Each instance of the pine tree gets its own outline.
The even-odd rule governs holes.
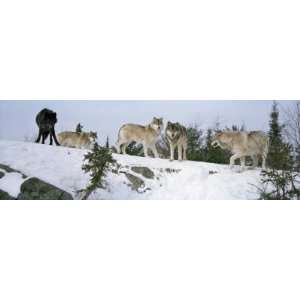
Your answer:
[[[291,154],[291,145],[284,142],[282,135],[282,131],[284,126],[279,124],[279,112],[278,107],[276,102],[274,101],[271,112],[269,125],[270,127],[268,135],[270,139],[270,143],[267,163],[271,168],[285,170],[291,168],[293,164]]]
[[[83,127],[79,122],[76,127],[76,131],[77,133],[81,133],[83,128]]]
[[[292,154],[292,146],[289,144],[284,142],[283,135],[283,130],[284,126],[279,124],[279,112],[276,101],[274,102],[270,116],[270,127],[269,134],[270,142],[268,158],[267,162],[270,169],[261,171],[261,178],[262,188],[259,188],[260,192],[260,198],[273,200],[274,199],[299,199],[300,195],[300,190],[298,189],[299,183],[299,174],[295,172],[295,166]],[[297,161],[297,154],[296,159]]]
[[[300,172],[300,146],[298,146],[297,148],[296,146],[295,153],[295,170],[296,172]]]
[[[110,166],[116,164],[109,149],[105,147],[101,147],[96,143],[95,143],[91,152],[88,152],[84,157],[84,163],[82,168],[85,173],[90,173],[90,182],[85,190],[85,195],[83,199],[87,199],[90,194],[97,188],[105,188],[105,178],[110,167]]]
[[[108,150],[110,148],[109,139],[108,135],[107,137],[105,146]]]
[[[290,170],[281,170],[271,169],[269,170],[263,170],[261,174],[261,181],[263,187],[259,188],[260,194],[260,199],[271,200],[292,200],[299,199],[300,195],[299,182],[300,184],[299,178],[299,174]]]
[[[202,150],[203,133],[201,129],[200,129],[198,125],[195,124],[190,126],[187,129],[187,138],[188,142],[187,155],[188,160],[198,161],[202,161],[203,159],[203,148]]]
[[[204,161],[214,163],[221,163],[223,164],[228,163],[229,157],[230,157],[230,153],[229,152],[218,147],[216,148],[211,145],[213,137],[214,134],[212,129],[209,128],[207,131],[205,142],[204,151]]]

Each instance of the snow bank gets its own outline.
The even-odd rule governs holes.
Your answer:
[[[139,193],[131,189],[124,174],[109,173],[107,178],[108,186],[106,190],[96,190],[88,199],[257,199],[258,195],[256,187],[260,184],[260,170],[248,170],[238,174],[238,166],[235,172],[230,170],[228,166],[208,163],[189,161],[182,162],[159,159],[114,154],[114,157],[124,170],[129,170],[133,166],[142,166],[150,168],[155,173],[155,180],[143,178],[148,189],[145,193]],[[78,197],[77,191],[86,187],[89,181],[89,175],[84,173],[81,168],[86,150],[75,149],[22,142],[5,141],[0,140],[0,163],[6,164],[22,172],[30,177],[35,176],[60,188],[72,194],[75,198]],[[15,173],[5,179],[0,179],[0,188],[14,196],[18,193],[20,185],[24,179]],[[178,170],[175,172],[169,172],[165,169]]]

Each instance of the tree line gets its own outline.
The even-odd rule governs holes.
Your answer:
[[[260,199],[300,199],[299,181],[300,163],[300,102],[295,102],[292,108],[286,110],[280,111],[277,102],[274,101],[270,113],[268,134],[270,142],[267,163],[267,170],[261,170],[261,186],[257,187],[259,191]],[[214,134],[221,129],[220,123],[217,121],[213,127],[203,130],[198,124],[194,124],[187,127],[188,147],[187,160],[224,164],[228,164],[230,156],[230,152],[219,148],[214,148],[211,144]],[[99,147],[97,143],[90,155],[85,157],[91,165],[95,167],[96,173],[102,178],[103,174],[102,169],[98,171],[99,166],[106,166],[113,161],[110,149],[109,139],[108,136],[104,147]],[[169,158],[169,144],[163,135],[157,146],[157,150],[162,158]],[[142,145],[131,143],[127,149],[127,154],[139,156],[143,156],[143,150]],[[241,131],[246,131],[245,126],[232,125],[231,127],[225,127],[224,130]],[[83,168],[86,172],[90,170],[90,166],[87,168],[84,164]],[[279,116],[283,112],[283,122],[281,123]],[[77,128],[79,132],[83,127],[79,124]],[[91,178],[97,178],[94,174]],[[91,187],[93,188],[97,179]]]

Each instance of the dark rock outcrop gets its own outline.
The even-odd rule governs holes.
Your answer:
[[[0,164],[0,169],[4,170],[8,173],[12,173],[13,172],[18,173],[22,175],[22,178],[27,178],[27,176],[21,172],[12,168],[9,166],[4,164]]]
[[[0,200],[14,200],[16,199],[7,193],[7,192],[0,189]]]
[[[179,173],[180,171],[180,169],[175,169],[168,168],[164,169],[161,169],[162,172],[164,172],[164,171],[168,173]]]
[[[4,173],[0,171],[0,180],[3,176],[4,177],[5,174]]]
[[[33,177],[23,182],[21,186],[21,191],[19,195],[18,194],[18,199],[23,200],[52,200],[50,199],[59,200],[73,200],[73,199],[72,195],[61,189],[37,178]]]
[[[136,191],[140,192],[140,189],[145,187],[145,184],[143,180],[138,177],[128,173],[124,173],[128,180],[129,180],[131,188]]]
[[[152,179],[154,178],[154,174],[152,170],[147,167],[141,167],[133,166],[135,167],[131,167],[131,170],[136,173],[139,174],[140,174],[144,177],[148,179]]]

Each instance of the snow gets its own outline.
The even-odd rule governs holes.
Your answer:
[[[14,173],[6,173],[4,177],[0,179],[0,189],[4,190],[14,197],[17,197],[20,192],[20,187],[24,180],[25,180],[20,173],[12,172]]]
[[[248,170],[240,173],[238,165],[234,170],[230,170],[229,166],[209,163],[189,161],[180,162],[176,161],[171,162],[166,159],[147,158],[126,155],[112,154],[122,168],[120,169],[139,177],[139,175],[129,170],[131,166],[142,166],[150,168],[155,173],[155,180],[147,179],[142,177],[148,190],[142,194],[132,190],[125,175],[109,173],[107,177],[107,190],[99,189],[90,195],[89,199],[210,199],[258,199],[258,192],[256,186],[260,186],[260,169]],[[85,188],[89,181],[89,175],[83,172],[81,168],[84,155],[88,150],[51,146],[31,143],[0,140],[0,163],[6,164],[22,172],[29,177],[34,176],[46,181],[72,194],[74,198],[81,198],[77,191]],[[24,180],[19,173],[8,174],[0,180],[0,188],[8,192],[14,197],[19,193],[19,187]],[[171,173],[165,171],[166,168],[179,171]]]

